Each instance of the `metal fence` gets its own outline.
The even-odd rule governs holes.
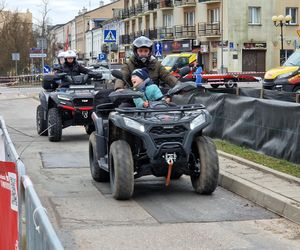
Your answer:
[[[40,84],[42,81],[43,75],[41,74],[35,74],[31,75],[27,75],[9,76],[0,76],[0,86],[15,86],[32,85],[40,85]]]
[[[29,177],[25,175],[25,167],[16,151],[6,128],[3,118],[0,115],[0,131],[2,135],[4,143],[5,161],[8,161],[16,163],[19,179],[18,207],[19,221],[19,249],[38,250],[46,250],[50,249],[57,250],[64,249],[54,230],[52,225],[49,220],[45,209],[42,205],[35,191],[32,183]],[[23,245],[23,236],[26,236],[26,249]],[[23,223],[25,213],[26,224],[25,229]],[[25,207],[25,212],[23,215],[23,210]]]

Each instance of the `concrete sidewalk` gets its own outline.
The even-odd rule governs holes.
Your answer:
[[[248,199],[261,206],[274,212],[279,215],[288,219],[300,225],[300,179],[271,169],[236,156],[231,155],[218,150],[220,165],[220,172],[219,185],[231,191]]]

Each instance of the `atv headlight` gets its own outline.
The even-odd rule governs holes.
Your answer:
[[[145,132],[145,129],[143,125],[129,118],[125,117],[122,119],[124,119],[125,125],[129,127],[139,131],[141,132]]]
[[[70,98],[68,96],[64,95],[58,95],[58,97],[57,95],[58,99],[65,100],[66,101],[70,101]]]
[[[277,79],[280,79],[290,77],[292,75],[293,75],[294,72],[290,72],[288,73],[282,74],[277,77]]]
[[[190,124],[190,129],[192,130],[197,127],[201,125],[206,122],[206,117],[205,113],[202,113],[198,115]]]

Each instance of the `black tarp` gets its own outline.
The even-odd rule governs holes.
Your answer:
[[[213,119],[211,125],[204,130],[204,133],[212,137],[227,140],[237,145],[242,145],[271,156],[300,164],[300,104],[275,100],[254,98],[247,96],[238,96],[230,94],[219,93],[199,92],[195,91],[194,93],[190,93],[190,97],[184,96],[191,103],[203,103],[212,116]],[[257,91],[252,92],[257,94]]]

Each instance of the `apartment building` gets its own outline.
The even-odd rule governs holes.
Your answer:
[[[146,0],[124,0],[124,8],[119,11],[119,17],[124,21],[124,33],[120,33],[120,51],[125,53],[125,57],[129,55],[132,42],[137,36],[144,35],[157,42],[162,43],[164,56],[171,53],[190,51],[201,52],[204,68],[208,71],[218,71],[222,68],[229,71],[263,71],[280,64],[280,28],[273,25],[272,16],[292,14],[292,20],[289,25],[283,27],[284,35],[284,52],[288,53],[300,44],[297,32],[299,23],[299,17],[300,0],[270,0],[266,1],[256,0]]]
[[[86,52],[86,32],[90,30],[90,20],[104,20],[113,18],[113,9],[118,9],[123,8],[124,4],[124,0],[112,0],[111,2],[105,5],[104,6],[102,1],[100,1],[100,6],[97,8],[90,11],[83,9],[79,15],[75,17],[75,25],[76,47],[76,51],[77,49],[79,59],[86,59],[87,56],[89,56],[89,52]]]

